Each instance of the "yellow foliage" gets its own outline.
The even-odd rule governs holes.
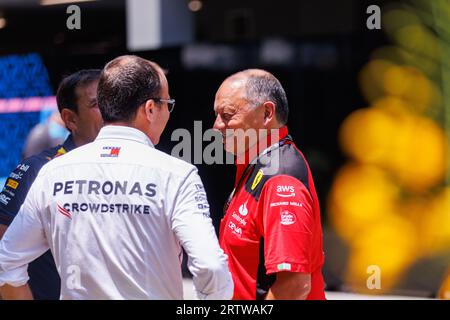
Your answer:
[[[367,227],[359,231],[359,236],[351,244],[352,249],[348,263],[346,278],[348,284],[358,291],[379,294],[389,290],[395,286],[400,279],[403,273],[417,257],[416,243],[417,239],[414,229],[410,222],[405,219],[392,215],[386,215],[377,222],[366,226]],[[367,267],[373,265],[379,267],[381,272],[381,286],[380,290],[370,290],[367,286],[367,281],[370,275],[367,272]]]
[[[329,206],[328,211],[332,222],[338,234],[349,241],[362,236],[358,231],[384,218],[388,215],[392,214],[396,199],[399,191],[386,174],[386,173],[376,167],[356,164],[349,164],[340,169],[336,176],[330,193],[328,202]]]

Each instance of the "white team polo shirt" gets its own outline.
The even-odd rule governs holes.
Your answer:
[[[28,279],[27,264],[51,248],[61,279],[61,299],[183,299],[181,264],[183,246],[189,257],[188,267],[193,275],[194,284],[199,297],[213,299],[228,299],[232,297],[233,285],[227,266],[227,259],[220,247],[209,214],[209,206],[202,182],[194,166],[155,149],[148,137],[142,132],[134,128],[119,126],[107,126],[102,128],[96,140],[49,162],[41,169],[20,210],[0,242],[0,285],[6,283],[16,286],[24,284]]]

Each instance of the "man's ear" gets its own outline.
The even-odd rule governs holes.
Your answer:
[[[63,121],[67,129],[71,132],[73,132],[77,130],[77,114],[73,111],[67,108],[63,108],[61,111],[61,118]]]
[[[156,106],[154,100],[151,99],[146,101],[143,107],[146,118],[149,122],[153,122],[155,117],[155,111]]]
[[[272,121],[273,118],[274,120],[275,114],[275,108],[276,108],[275,104],[271,101],[267,101],[263,104],[264,110],[264,124],[266,125]]]

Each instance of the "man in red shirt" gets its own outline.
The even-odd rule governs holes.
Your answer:
[[[325,299],[323,278],[321,271],[324,260],[320,210],[312,176],[307,162],[288,134],[287,122],[288,114],[288,105],[286,95],[279,81],[271,74],[263,70],[251,69],[233,74],[223,82],[216,94],[214,108],[216,116],[214,128],[222,133],[225,150],[235,155],[237,168],[235,187],[224,209],[224,217],[221,222],[219,238],[221,246],[229,258],[229,266],[235,284],[234,299]]]

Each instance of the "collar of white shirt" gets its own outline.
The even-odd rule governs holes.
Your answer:
[[[145,144],[151,147],[155,147],[151,141],[148,136],[141,131],[135,128],[125,126],[107,125],[102,128],[97,136],[96,140],[109,139],[132,140],[140,143]]]

